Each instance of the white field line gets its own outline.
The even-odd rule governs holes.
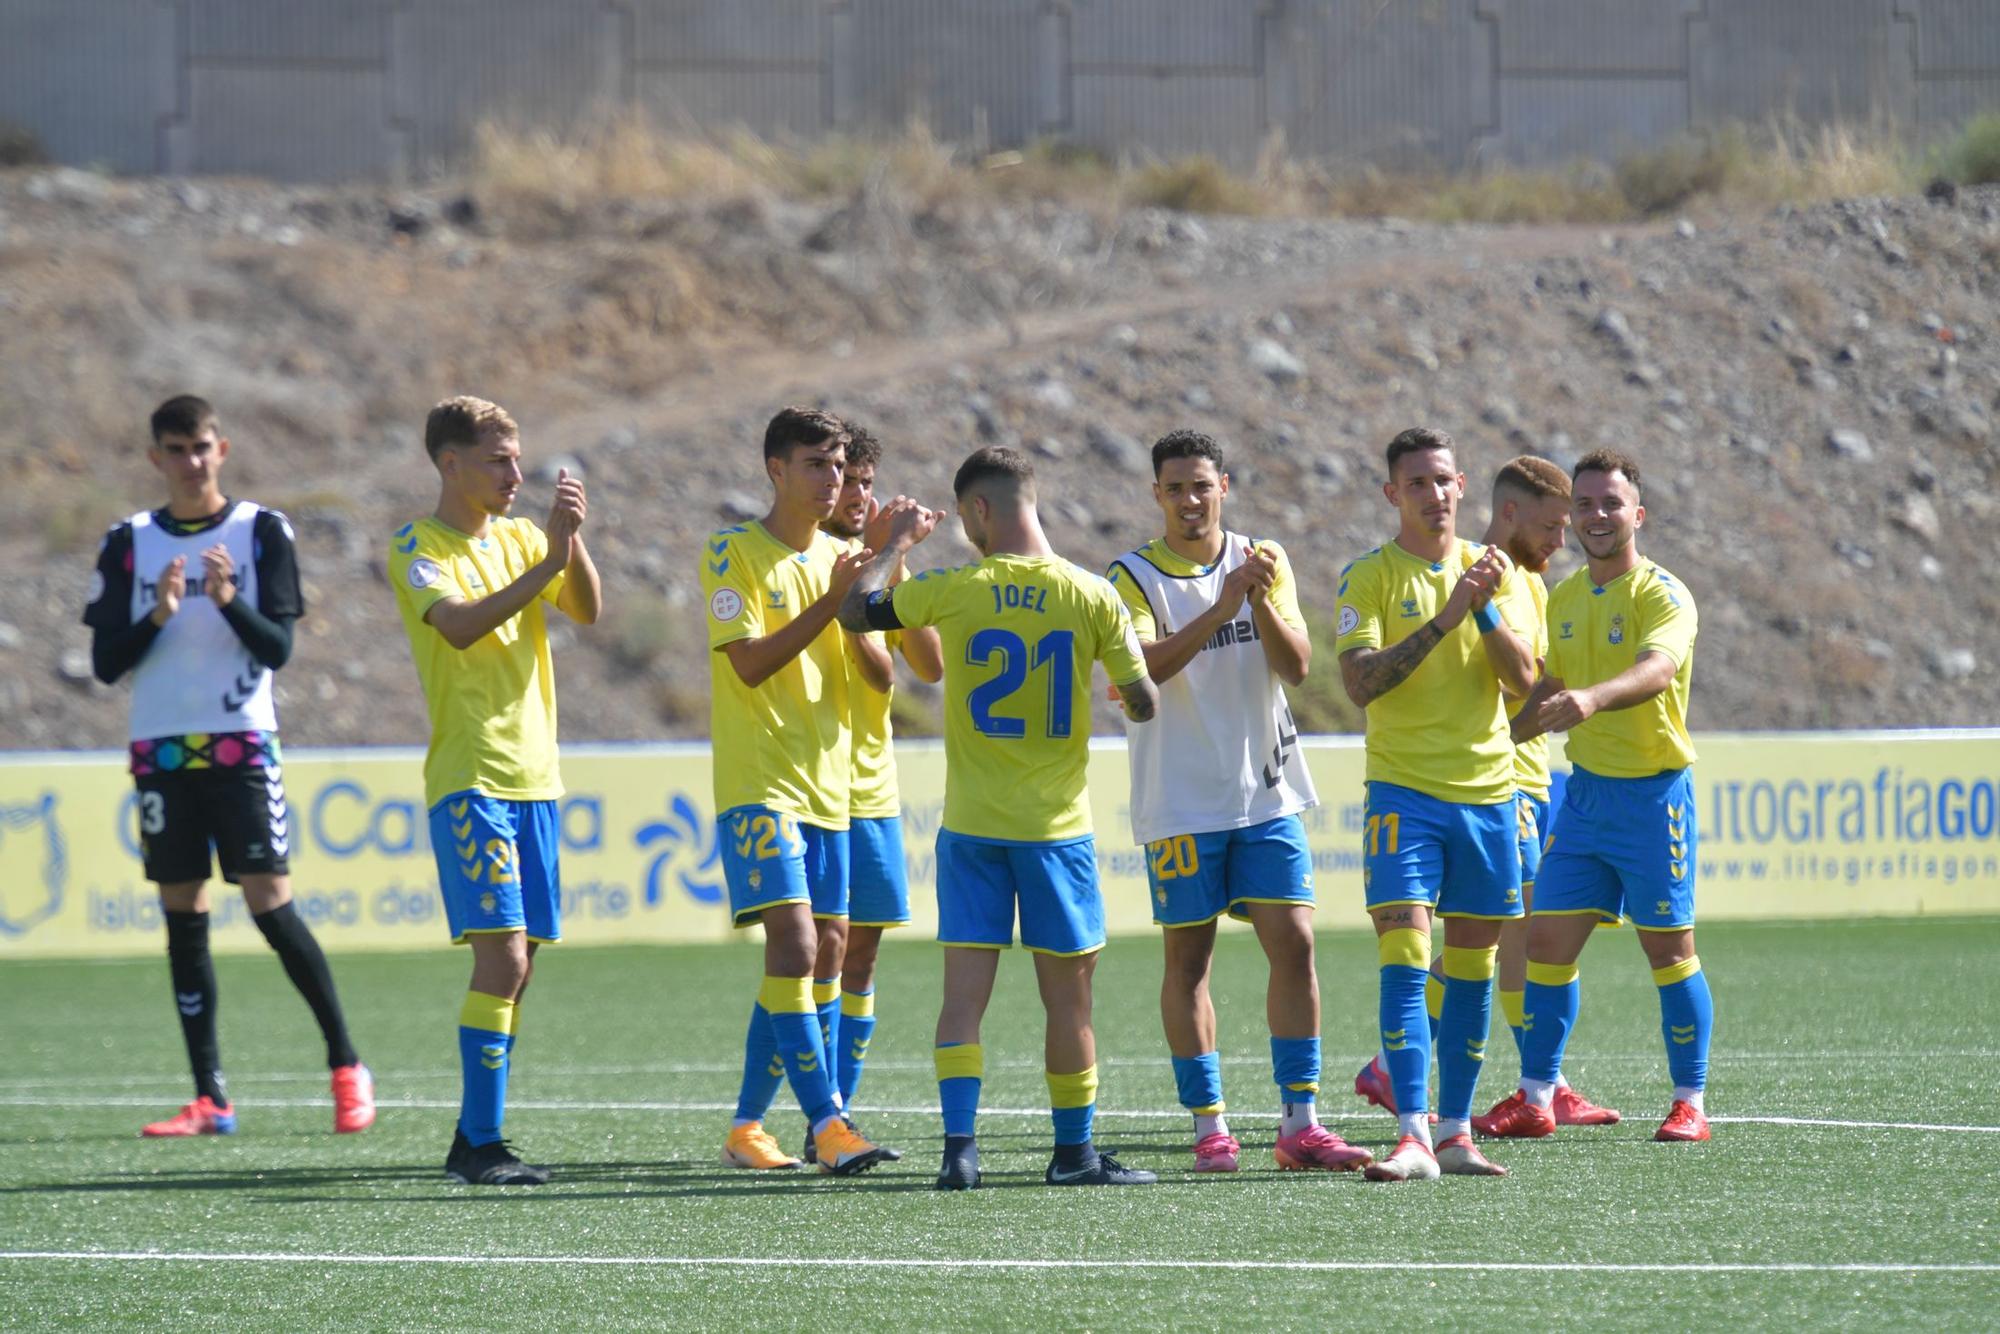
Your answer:
[[[1730,1052],[1717,1063],[1725,1065],[1880,1062],[1907,1068],[1913,1060],[2000,1060],[2000,1049],[1953,1049],[1916,1052],[1877,1050],[1795,1052]],[[563,1067],[534,1064],[532,1077],[562,1078],[697,1075],[741,1075],[742,1063],[739,1058],[726,1061],[664,1062]],[[110,1088],[151,1089],[185,1084],[185,1070],[152,1073],[64,1077],[0,1077],[0,1092],[42,1089]],[[323,1072],[231,1074],[231,1086],[298,1084],[323,1087],[328,1079]],[[1574,1058],[1576,1069],[1613,1065],[1662,1065],[1664,1058],[1660,1053],[1617,1053]],[[377,1083],[410,1083],[429,1080],[456,1083],[461,1077],[457,1070],[398,1071],[376,1068]],[[866,1068],[871,1073],[934,1075],[933,1063],[925,1060],[871,1059]],[[1364,1064],[1373,1053],[1332,1053],[1323,1055],[1323,1066],[1336,1074]],[[1101,1058],[1100,1067],[1156,1069],[1166,1066],[1165,1058]],[[990,1059],[986,1069],[1041,1073],[1044,1065],[1036,1059]],[[1269,1057],[1223,1057],[1224,1067],[1269,1070]]]
[[[569,1100],[522,1098],[508,1100],[508,1111],[714,1113],[734,1111],[735,1101],[657,1100]],[[1709,1118],[1712,1124],[1744,1124],[1947,1133],[2000,1134],[2000,1125],[1979,1125],[1852,1120],[1752,1115],[1717,1115]],[[160,1107],[161,1098],[144,1095],[56,1096],[0,1094],[0,1106],[53,1108]],[[1096,1115],[1105,1118],[1184,1121],[1188,1114],[1182,1109],[1125,1109],[1098,1107]],[[458,1111],[461,1102],[454,1098],[378,1098],[379,1108]],[[920,1105],[865,1105],[862,1110],[870,1116],[941,1116],[939,1105]],[[255,1109],[327,1108],[331,1098],[260,1098],[245,1106]],[[1050,1115],[1047,1107],[980,1106],[981,1117],[1041,1118]],[[1388,1115],[1364,1108],[1332,1113],[1336,1120]]]
[[[1482,1272],[1680,1274],[1870,1274],[1915,1275],[2000,1274],[2000,1263],[1780,1262],[1667,1263],[1360,1260],[1102,1259],[827,1257],[811,1263],[883,1269],[936,1270],[1104,1271],[1108,1270]],[[649,1268],[795,1268],[800,1256],[587,1256],[425,1255],[253,1252],[63,1251],[0,1251],[0,1262],[332,1264],[375,1266],[595,1266]]]

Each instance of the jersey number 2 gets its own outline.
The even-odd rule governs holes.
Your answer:
[[[1030,673],[1048,666],[1046,735],[1051,738],[1067,738],[1072,732],[1073,650],[1074,631],[1052,630],[1038,638],[1031,653],[1021,637],[1009,630],[988,627],[973,635],[967,646],[967,662],[982,666],[997,656],[1000,660],[998,673],[969,692],[967,703],[975,729],[985,736],[1015,738],[1026,736],[1027,724],[1023,718],[996,715],[992,710],[1023,687]]]

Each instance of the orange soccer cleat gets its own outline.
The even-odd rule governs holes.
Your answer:
[[[142,1137],[189,1137],[203,1135],[227,1135],[235,1133],[238,1126],[232,1105],[219,1106],[206,1094],[183,1107],[172,1117],[144,1126],[140,1133]]]
[[[1703,1111],[1683,1100],[1675,1099],[1668,1114],[1653,1138],[1659,1142],[1703,1142],[1711,1138],[1708,1122]]]
[[[1620,1111],[1595,1105],[1569,1085],[1561,1085],[1556,1088],[1551,1109],[1557,1126],[1597,1126],[1618,1124],[1622,1118]]]
[[[1492,1108],[1488,1113],[1471,1117],[1472,1127],[1482,1135],[1500,1138],[1542,1138],[1554,1133],[1558,1123],[1553,1113],[1528,1101],[1524,1093],[1518,1090]]]

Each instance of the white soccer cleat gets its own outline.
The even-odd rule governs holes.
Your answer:
[[[1364,1176],[1371,1181],[1396,1182],[1419,1180],[1437,1180],[1441,1174],[1439,1162],[1431,1149],[1414,1136],[1404,1135],[1388,1158],[1377,1162],[1364,1169]]]
[[[1507,1176],[1507,1169],[1488,1160],[1467,1134],[1458,1134],[1447,1138],[1437,1145],[1435,1155],[1439,1170],[1444,1174],[1495,1177]]]

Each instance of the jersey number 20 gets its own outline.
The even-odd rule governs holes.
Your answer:
[[[999,657],[999,672],[969,692],[967,703],[975,729],[985,736],[1014,738],[1026,736],[1027,724],[1023,718],[995,715],[994,709],[1022,688],[1031,672],[1047,668],[1046,736],[1066,739],[1072,732],[1073,650],[1074,631],[1052,630],[1039,637],[1031,652],[1022,638],[1010,630],[989,627],[974,634],[967,645],[967,662],[982,666]]]

